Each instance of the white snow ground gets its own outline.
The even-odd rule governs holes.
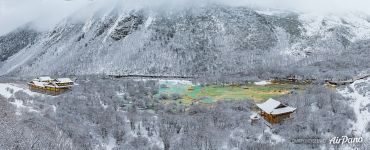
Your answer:
[[[191,81],[187,80],[175,80],[177,79],[170,80],[166,80],[160,79],[159,82],[161,84],[170,84],[168,83],[175,84],[180,84],[189,85],[193,85],[193,84]]]
[[[29,112],[36,112],[38,113],[39,111],[29,106],[25,106],[23,102],[24,101],[18,100],[17,99],[13,102],[9,102],[12,104],[16,106],[16,113],[14,114],[19,115],[21,115],[21,110],[24,109]]]
[[[0,95],[1,95],[6,98],[11,98],[14,94],[15,93],[19,91],[22,91],[31,96],[37,95],[39,93],[36,93],[24,88],[21,88],[21,86],[15,84],[9,83],[0,83]],[[25,110],[29,112],[39,112],[39,111],[29,106],[24,105],[24,102],[21,100],[15,99],[14,102],[8,102],[13,105],[16,106],[16,115],[21,115],[21,110]]]
[[[109,139],[109,141],[107,142],[110,142],[105,145],[106,150],[111,150],[116,147],[117,147],[117,145],[114,138],[110,136]]]
[[[260,86],[264,85],[267,85],[272,83],[268,81],[260,81],[258,82],[253,83],[256,85],[262,85]]]
[[[8,83],[0,83],[0,95],[4,96],[5,98],[9,98],[15,93],[19,91],[22,91],[32,96],[38,94],[36,93],[35,93],[27,89],[22,88],[14,84]]]

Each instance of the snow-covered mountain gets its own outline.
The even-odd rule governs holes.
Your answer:
[[[47,74],[138,74],[195,76],[209,74],[213,75],[243,73],[248,74],[252,72],[279,72],[285,68],[289,67],[311,69],[322,71],[324,67],[341,69],[342,56],[349,58],[353,55],[357,57],[352,64],[362,64],[367,60],[359,50],[368,48],[367,42],[370,38],[370,20],[368,16],[358,13],[323,15],[282,11],[270,11],[241,7],[234,7],[215,5],[208,6],[191,7],[179,10],[133,9],[125,9],[118,7],[106,8],[90,14],[84,11],[80,11],[62,21],[53,29],[47,32],[39,33],[20,29],[7,35],[0,37],[1,56],[0,69],[0,74],[34,75]],[[17,35],[21,37],[14,40],[17,44],[8,44],[5,39],[10,39]],[[331,62],[339,61],[337,65]],[[27,38],[26,42],[21,38]]]
[[[34,44],[40,34],[38,31],[34,30],[33,29],[26,26],[21,28],[20,28],[5,36],[0,37],[0,50],[1,48],[0,55],[0,61],[4,61],[8,59],[7,58],[13,55],[21,50],[26,48],[26,46],[30,46]]]

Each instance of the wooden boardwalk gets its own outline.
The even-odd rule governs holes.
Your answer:
[[[165,75],[141,75],[133,74],[129,74],[127,75],[108,75],[109,77],[116,78],[145,78],[162,79],[193,79],[196,77],[188,76],[173,76],[167,75],[169,76]]]

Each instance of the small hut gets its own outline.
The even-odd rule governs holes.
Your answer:
[[[251,125],[255,125],[258,124],[260,118],[259,118],[258,114],[254,113],[250,116],[250,119]]]
[[[260,115],[267,121],[272,124],[274,124],[279,123],[285,119],[290,118],[292,113],[297,109],[286,105],[285,105],[278,101],[270,98],[266,102],[259,104],[257,104],[257,106],[260,110]]]

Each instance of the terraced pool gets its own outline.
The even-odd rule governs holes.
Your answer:
[[[269,98],[275,98],[289,93],[294,90],[303,90],[306,86],[302,84],[284,83],[275,83],[260,85],[252,83],[241,85],[205,85],[193,84],[190,82],[163,81],[161,80],[160,85],[159,94],[155,95],[159,98],[165,103],[176,103],[188,105],[201,103],[204,104],[211,104],[218,101],[223,100],[253,100],[257,102],[266,100]]]

